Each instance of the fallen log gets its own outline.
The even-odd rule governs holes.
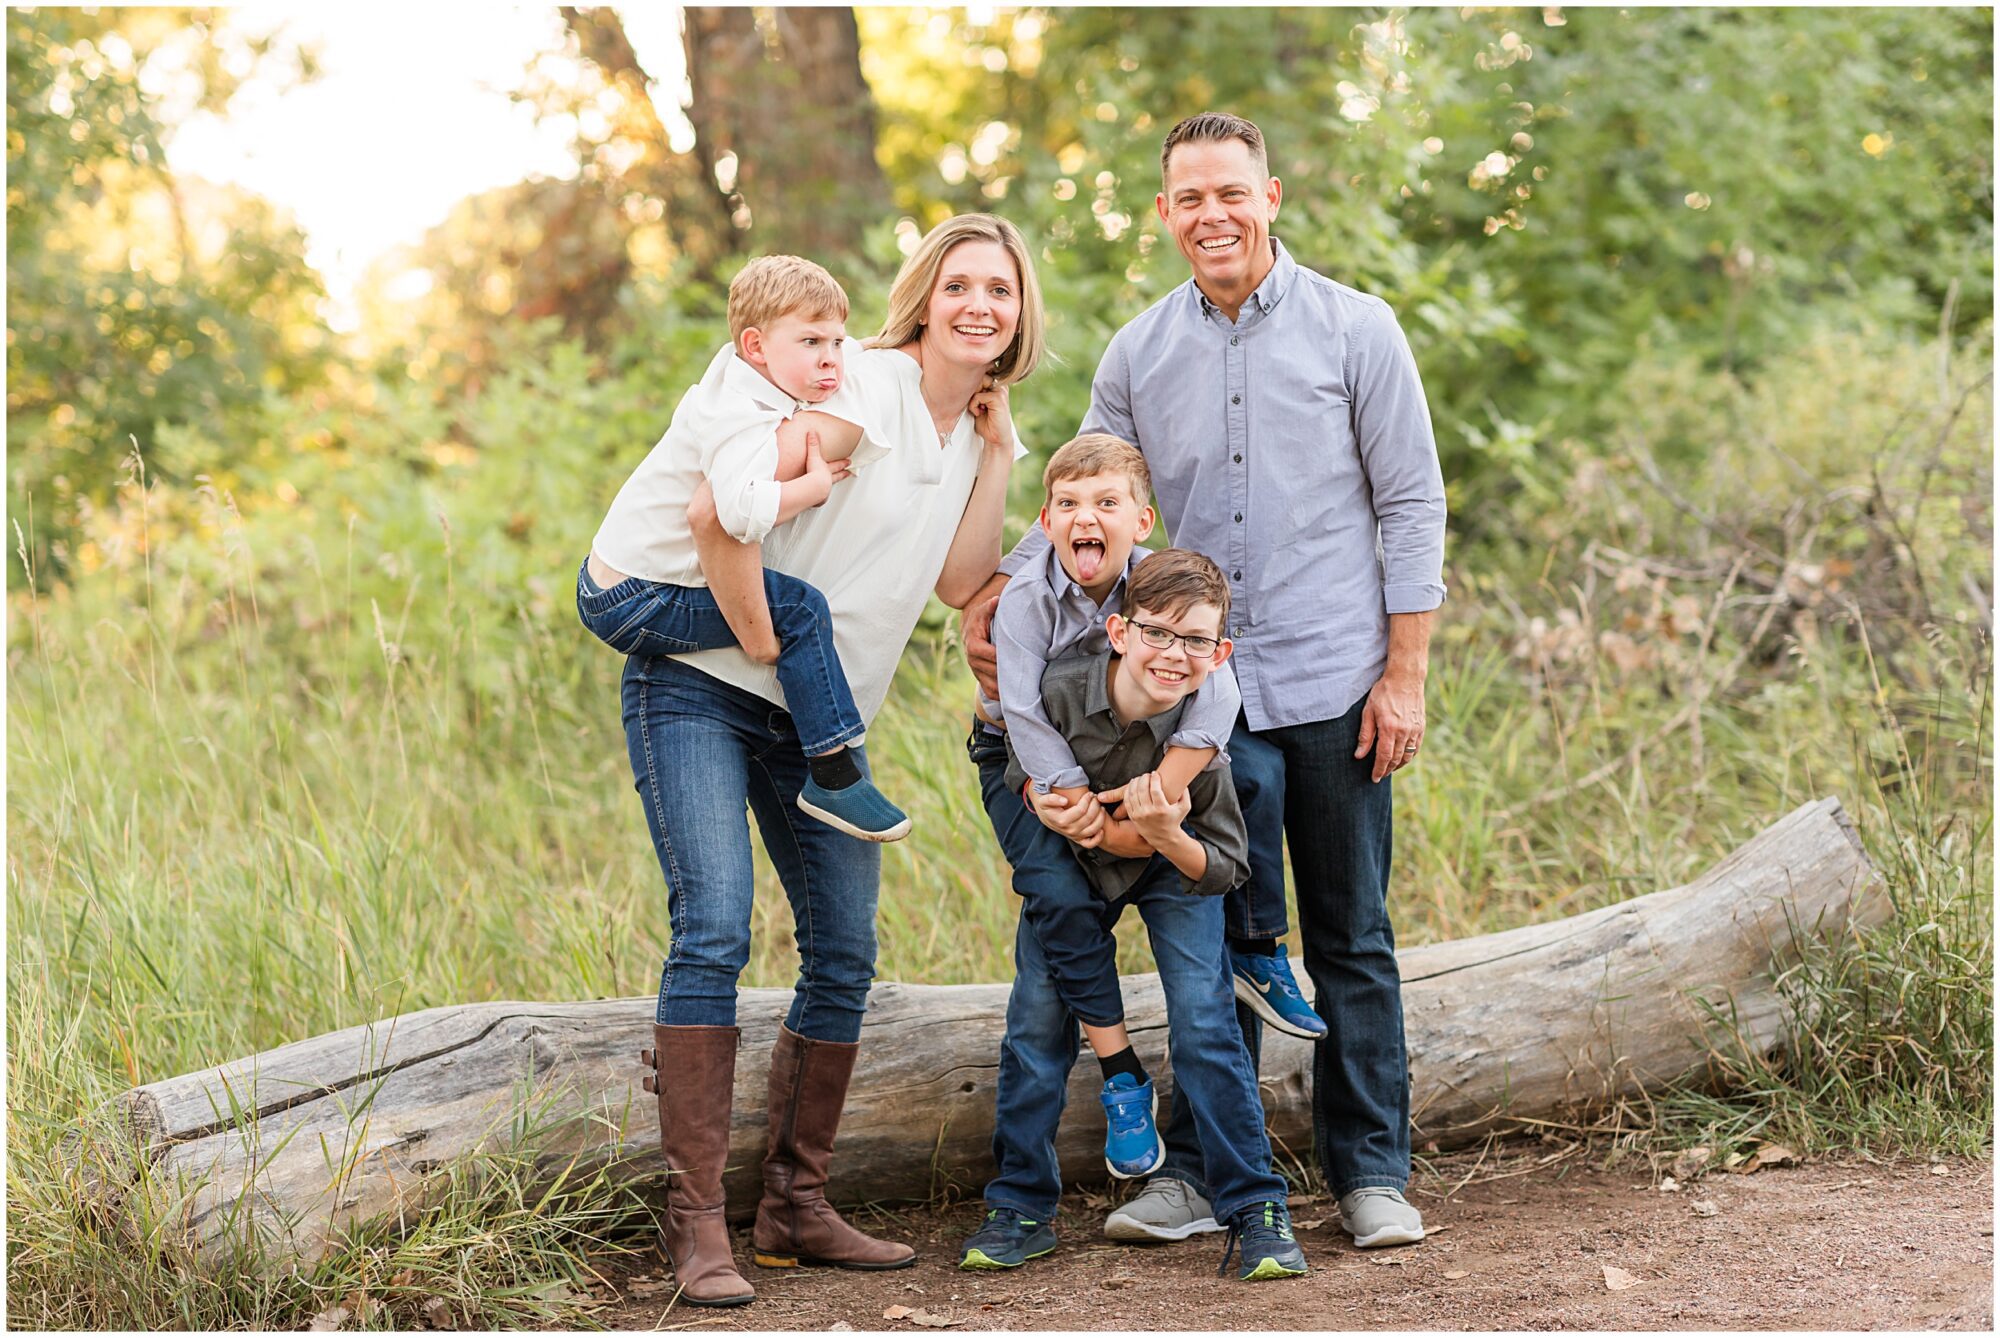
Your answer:
[[[316,1260],[345,1229],[418,1204],[443,1167],[469,1154],[530,1146],[542,1161],[582,1158],[630,1181],[661,1177],[658,1133],[635,1053],[650,1040],[652,997],[570,1003],[496,1002],[421,1010],[131,1090],[120,1099],[148,1169],[126,1192],[122,1212],[156,1222],[168,1211],[188,1244],[217,1253],[256,1238],[270,1259]],[[1798,955],[1798,935],[1831,935],[1886,919],[1889,904],[1837,800],[1804,804],[1689,884],[1556,921],[1400,952],[1417,1139],[1449,1147],[1526,1120],[1578,1119],[1616,1099],[1701,1077],[1717,1045],[1768,1054],[1781,1042],[1783,1007],[1772,982]],[[872,989],[834,1169],[834,1190],[847,1201],[925,1199],[952,1182],[971,1195],[990,1173],[994,1086],[1007,985],[927,986],[883,982]],[[751,1208],[763,1136],[766,1061],[790,991],[752,988],[742,993],[729,1188],[733,1209]],[[1311,1045],[1266,1030],[1260,1075],[1273,1143],[1309,1161]],[[1065,1174],[1082,1183],[1104,1178],[1095,1066],[1077,1065],[1059,1149]],[[1165,1009],[1156,975],[1125,978],[1129,1031],[1149,1070],[1167,1074]]]

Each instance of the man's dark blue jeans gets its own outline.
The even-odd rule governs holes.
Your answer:
[[[1369,1186],[1405,1187],[1410,1174],[1408,1069],[1398,969],[1386,901],[1392,853],[1392,778],[1372,781],[1373,756],[1355,759],[1365,698],[1338,719],[1253,732],[1241,717],[1230,740],[1232,771],[1249,833],[1251,882],[1282,898],[1284,844],[1289,840],[1305,967],[1329,1034],[1314,1045],[1313,1081],[1314,1149],[1334,1195]],[[1167,1156],[1161,1171],[1206,1194],[1198,1126],[1177,1090],[1165,1134]],[[1250,1056],[1260,1054],[1260,1026],[1246,1008],[1237,1011]]]
[[[781,651],[775,670],[803,750],[808,757],[830,753],[864,734],[865,728],[836,651],[831,615],[822,592],[800,579],[766,568],[764,572],[766,598]],[[675,655],[736,646],[738,642],[709,588],[671,585],[632,576],[605,590],[590,576],[587,559],[579,570],[577,596],[579,616],[585,627],[621,654],[646,656]]]
[[[1202,1135],[1204,1182],[1213,1187],[1218,1220],[1261,1201],[1285,1202],[1285,1183],[1273,1172],[1256,1079],[1232,1015],[1233,995],[1223,938],[1221,897],[1188,895],[1171,865],[1161,858],[1132,891],[1108,911],[1135,905],[1145,922],[1159,969],[1169,1017],[1169,1050],[1178,1088],[1191,1098],[1190,1119]],[[1055,1140],[1081,1038],[1075,1015],[1063,1004],[1040,940],[1024,915],[1016,930],[1016,977],[1010,991],[997,1085],[993,1151],[999,1174],[984,1189],[986,1202],[1041,1222],[1054,1217],[1061,1186]],[[1088,883],[1063,837],[1046,827],[1005,783],[1005,741],[974,731],[967,750],[979,768],[982,794],[994,831],[1010,863],[1066,864],[1080,883]]]

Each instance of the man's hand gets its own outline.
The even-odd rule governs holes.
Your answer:
[[[1375,754],[1371,781],[1378,782],[1414,760],[1421,746],[1425,727],[1423,678],[1391,672],[1379,679],[1370,691],[1360,724],[1356,759],[1366,758],[1372,747]]]
[[[1085,848],[1095,848],[1101,841],[1106,818],[1105,809],[1086,789],[1067,794],[1054,789],[1044,793],[1035,791],[1031,785],[1026,792],[1029,803],[1038,818],[1048,827]]]
[[[962,639],[967,663],[981,690],[989,700],[998,701],[997,672],[997,652],[991,637],[991,627],[1000,597],[996,596],[970,605],[962,613]]]
[[[1099,803],[1106,806],[1122,801],[1125,816],[1139,833],[1157,850],[1181,835],[1181,825],[1190,811],[1191,801],[1185,793],[1177,802],[1168,799],[1157,772],[1147,772],[1112,790],[1099,793],[1096,797]]]

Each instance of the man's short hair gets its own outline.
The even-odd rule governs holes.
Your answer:
[[[1103,433],[1084,433],[1065,444],[1054,453],[1045,468],[1043,482],[1045,503],[1057,482],[1111,473],[1122,473],[1128,479],[1135,502],[1142,507],[1148,505],[1151,493],[1150,472],[1143,456],[1136,447],[1114,435]]]
[[[1260,177],[1269,177],[1268,162],[1264,138],[1260,129],[1248,119],[1224,112],[1206,112],[1182,119],[1168,133],[1164,140],[1161,155],[1162,184],[1165,189],[1168,166],[1173,150],[1182,143],[1218,142],[1234,139],[1244,142],[1250,149]]]
[[[811,261],[794,255],[770,255],[753,259],[732,278],[728,291],[727,316],[732,340],[739,344],[744,330],[754,327],[764,329],[779,318],[791,314],[805,320],[847,319],[850,307],[844,290],[826,269]]]
[[[1128,617],[1141,610],[1168,618],[1180,618],[1197,604],[1215,605],[1219,615],[1219,633],[1225,636],[1230,606],[1230,587],[1223,573],[1211,559],[1190,549],[1169,548],[1152,554],[1139,563],[1129,576],[1123,603]]]

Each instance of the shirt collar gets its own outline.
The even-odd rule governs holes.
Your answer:
[[[1274,236],[1269,239],[1273,254],[1273,266],[1264,279],[1245,302],[1245,307],[1267,316],[1288,291],[1296,276],[1298,267],[1280,240]],[[1205,317],[1212,317],[1220,313],[1220,309],[1201,290],[1191,277],[1187,282],[1196,299],[1198,311]]]
[[[746,396],[766,408],[789,415],[798,411],[802,405],[777,387],[732,349],[723,374],[723,387],[726,392]]]
[[[1109,717],[1121,736],[1130,723],[1120,721],[1110,698],[1108,681],[1113,654],[1108,650],[1092,656],[1092,670],[1086,683],[1085,710],[1090,715],[1103,714]],[[1165,746],[1178,727],[1186,702],[1185,698],[1171,708],[1144,719],[1144,723],[1153,737],[1156,746]]]

